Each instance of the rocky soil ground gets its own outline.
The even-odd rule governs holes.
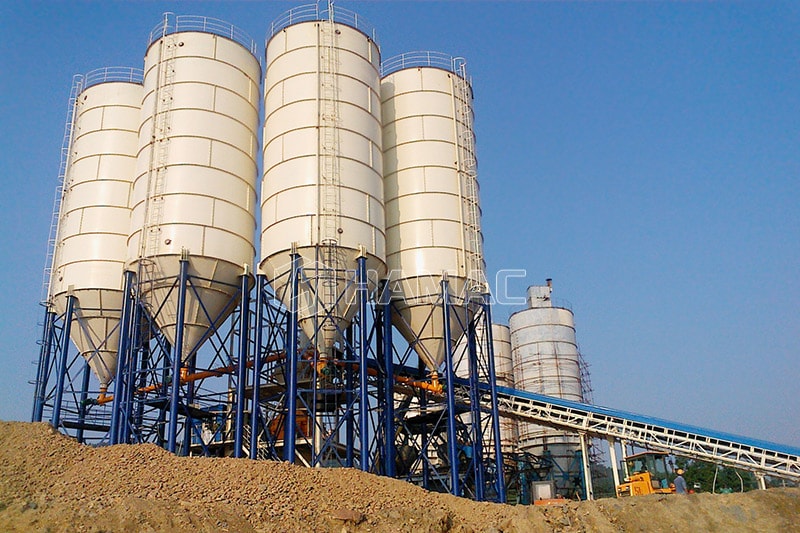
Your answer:
[[[513,506],[476,502],[441,494],[430,493],[409,484],[348,469],[311,469],[275,462],[252,462],[245,459],[176,457],[153,445],[124,445],[102,448],[85,447],[55,432],[49,425],[0,421],[0,531],[147,532],[151,531],[238,532],[330,531],[335,532],[655,532],[663,531],[754,532],[800,532],[800,489],[776,489],[724,495],[654,496],[620,500],[610,499],[546,507]]]

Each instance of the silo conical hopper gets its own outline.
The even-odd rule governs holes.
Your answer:
[[[119,327],[123,290],[123,276],[128,228],[130,221],[129,193],[135,174],[137,141],[142,90],[140,69],[108,68],[91,72],[82,79],[83,89],[77,96],[73,112],[72,133],[67,162],[49,290],[50,300],[57,313],[65,313],[68,295],[76,297],[78,308],[71,331],[71,338],[99,380],[101,391],[105,391],[116,373]]]
[[[385,274],[385,250],[379,84],[380,49],[356,15],[340,8],[334,13],[307,6],[289,12],[275,23],[266,48],[265,113],[263,160],[261,257],[260,268],[284,303],[288,306],[292,295],[288,286],[292,252],[298,254],[303,276],[299,285],[298,320],[322,358],[328,356],[357,310],[355,274],[358,256],[366,257],[370,291]]]
[[[138,273],[140,295],[160,328],[173,343],[177,321],[178,290],[171,290],[179,273],[181,253],[187,253],[193,289],[187,291],[183,354],[184,359],[204,341],[211,325],[219,325],[233,310],[240,277],[252,263],[254,255],[256,159],[258,148],[257,133],[261,67],[254,54],[255,44],[241,31],[224,22],[204,17],[169,16],[153,31],[145,59],[144,88],[136,179],[133,190],[131,232],[128,244],[130,268]]]
[[[453,305],[450,326],[453,345],[462,334],[469,317],[469,303],[472,295],[486,293],[474,141],[471,85],[466,77],[463,61],[431,51],[402,55],[384,62],[381,87],[384,151],[384,174],[387,244],[387,261],[395,305],[394,324],[430,368],[434,371],[445,358],[444,324],[441,309],[441,280],[447,275]]]

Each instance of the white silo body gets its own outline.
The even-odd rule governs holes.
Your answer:
[[[381,90],[383,122],[385,204],[386,208],[387,265],[398,312],[393,318],[395,325],[431,369],[436,369],[443,361],[445,354],[443,318],[439,306],[443,273],[447,274],[454,306],[451,321],[451,335],[453,343],[462,335],[467,316],[465,301],[468,294],[486,292],[474,141],[471,85],[466,78],[463,62],[438,53],[412,53],[388,60],[384,63]]]
[[[154,30],[145,58],[144,86],[136,180],[133,187],[131,234],[127,245],[132,269],[139,273],[141,296],[153,313],[160,308],[156,321],[169,340],[174,342],[178,291],[170,290],[179,270],[179,260],[184,249],[189,255],[189,270],[195,290],[187,290],[184,342],[184,358],[202,340],[212,322],[218,325],[231,312],[239,278],[250,266],[255,255],[254,236],[255,231],[257,134],[261,70],[252,41],[235,28],[225,23],[203,17],[180,16],[167,19]]]
[[[353,273],[360,255],[365,256],[372,290],[377,279],[385,275],[385,250],[379,85],[379,48],[371,36],[361,31],[354,14],[338,9],[334,15],[324,12],[295,13],[283,19],[287,26],[276,25],[266,47],[267,64],[264,95],[265,120],[263,140],[262,226],[260,267],[287,306],[291,293],[287,289],[293,247],[299,256],[305,282],[300,285],[299,321],[308,338],[314,338],[320,354],[325,357],[357,310]]]
[[[492,324],[493,351],[494,355],[497,384],[502,387],[514,388],[514,384],[510,330],[508,326],[501,324]],[[499,421],[500,423],[501,445],[503,453],[509,453],[515,451],[517,446],[517,421],[507,417],[501,417]]]
[[[120,313],[123,293],[123,273],[130,216],[129,196],[135,173],[140,108],[142,98],[141,71],[137,69],[109,68],[91,72],[83,78],[83,88],[76,99],[73,117],[72,139],[70,144],[49,288],[49,298],[57,313],[66,311],[67,296],[71,294],[77,299],[77,314],[81,323],[71,328],[71,337],[81,354],[85,357],[104,391],[114,376],[117,363]]]
[[[551,285],[533,286],[528,289],[528,308],[513,314],[510,318],[510,326],[515,388],[525,391],[543,394],[574,401],[583,401],[579,356],[575,332],[573,313],[567,308],[554,306],[550,297]],[[547,449],[562,469],[566,472],[573,463],[576,450],[580,449],[580,442],[577,435],[525,422],[519,422],[519,449],[540,455]]]

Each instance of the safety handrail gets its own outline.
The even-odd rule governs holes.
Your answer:
[[[171,33],[193,31],[212,34],[225,37],[243,46],[255,56],[257,51],[256,43],[246,32],[227,22],[219,19],[194,15],[176,15],[170,12],[165,12],[162,20],[150,33],[148,45]]]
[[[83,75],[82,85],[81,90],[84,90],[95,85],[108,82],[118,82],[143,83],[143,70],[138,68],[115,66],[113,67],[105,67],[93,70]]]
[[[329,6],[322,7],[317,3],[298,6],[287,11],[278,16],[271,24],[269,33],[266,40],[268,41],[278,32],[289,26],[302,22],[329,20],[336,23],[340,23],[358,30],[366,35],[378,45],[377,33],[374,26],[365,19],[356,13],[343,8]]]
[[[465,72],[464,68],[466,64],[466,60],[462,57],[455,57],[445,53],[433,51],[411,51],[384,60],[381,65],[381,76],[383,77],[400,70],[417,67],[429,67],[440,68],[459,75]]]

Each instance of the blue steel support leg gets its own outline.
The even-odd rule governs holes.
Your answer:
[[[49,373],[50,361],[54,336],[54,331],[55,313],[48,308],[45,314],[39,360],[37,370],[36,385],[32,417],[31,422],[41,422],[42,418]]]
[[[91,370],[87,360],[86,359],[84,366],[78,406],[78,427],[76,433],[76,440],[80,443],[84,443],[84,426],[86,419],[87,408],[88,392]]]
[[[249,336],[249,314],[250,300],[249,283],[250,279],[249,274],[241,275],[241,289],[239,331],[239,339],[237,369],[235,416],[234,441],[234,457],[239,458],[243,457],[243,443],[245,396],[247,376],[247,367]]]
[[[121,413],[124,418],[121,422],[120,442],[125,443],[131,442],[132,431],[140,436],[143,419],[144,405],[142,401],[135,401],[134,392],[146,386],[146,375],[149,363],[149,344],[145,339],[147,338],[142,330],[142,324],[146,322],[143,318],[143,311],[134,298],[133,303],[131,329],[131,337],[132,343],[129,349],[130,358],[125,379],[127,385],[126,404]]]
[[[251,431],[249,447],[249,459],[257,459],[259,431],[260,393],[260,380],[262,368],[262,360],[261,347],[263,339],[263,312],[264,300],[265,278],[264,274],[256,276],[256,308],[254,338],[254,348],[252,390],[251,405],[252,405],[250,427],[251,425]]]
[[[483,434],[481,423],[481,414],[478,383],[479,383],[478,359],[476,337],[476,325],[474,319],[469,322],[467,333],[468,347],[469,389],[471,416],[471,426],[473,453],[472,461],[475,484],[475,501],[485,501],[484,488],[484,470],[482,442]]]
[[[368,373],[367,362],[369,352],[368,347],[367,313],[368,299],[366,257],[362,254],[357,260],[357,285],[359,304],[359,351],[358,355],[359,361],[359,432],[360,454],[360,469],[367,472],[370,468],[369,455],[369,404],[367,380]]]
[[[450,321],[449,283],[446,277],[441,282],[442,295],[443,329],[445,352],[446,380],[447,431],[450,472],[450,493],[460,497],[460,491],[458,471],[458,455],[456,431],[456,416],[454,382],[454,371],[452,357],[452,345]]]
[[[172,376],[170,392],[170,415],[167,439],[167,448],[170,453],[176,453],[176,448],[181,380],[181,374],[183,350],[183,339],[185,320],[185,312],[189,262],[187,254],[183,251],[180,261],[180,271],[178,285],[177,319],[175,337],[175,344],[172,351],[173,355],[172,362]]]
[[[353,344],[354,338],[352,324],[346,331],[347,340],[346,345],[346,356],[348,362],[345,367],[345,386],[346,394],[345,429],[345,441],[346,445],[345,458],[345,466],[351,469],[354,465],[355,445],[355,437],[354,402],[355,398],[354,391],[354,371],[353,366],[354,356]]]
[[[499,503],[505,503],[507,498],[504,474],[504,466],[500,431],[499,414],[497,396],[497,386],[493,339],[492,329],[491,306],[491,294],[485,294],[483,303],[486,328],[486,341],[488,352],[487,356],[489,372],[489,378],[491,401],[491,412],[494,437],[494,452],[497,471],[495,483]]]
[[[56,369],[57,373],[57,379],[53,412],[51,418],[51,425],[57,429],[60,425],[60,416],[67,369],[68,353],[70,344],[71,324],[73,318],[76,298],[70,294],[67,298],[67,306],[64,321],[64,328],[62,334],[59,359]]]
[[[287,342],[286,355],[287,361],[285,378],[287,385],[286,398],[286,415],[284,427],[284,460],[293,464],[295,460],[297,392],[298,336],[298,310],[300,255],[293,251],[291,255],[290,290],[290,300],[289,311],[287,315]]]
[[[134,303],[132,296],[133,280],[134,273],[130,271],[125,271],[124,278],[123,297],[121,313],[120,334],[117,356],[117,366],[114,381],[114,395],[112,403],[111,422],[108,442],[112,445],[118,444],[121,438],[120,423],[120,411],[123,407],[127,388],[133,385],[124,378],[130,375],[128,369],[130,365],[130,348],[131,326]]]
[[[429,465],[427,460],[428,456],[428,448],[430,437],[428,431],[429,426],[423,421],[421,424],[421,454],[423,455],[421,463],[422,467],[422,487],[428,491],[430,487],[430,476]],[[427,393],[424,389],[419,392],[420,413],[426,412],[428,402]],[[424,379],[425,373],[425,363],[420,359],[418,363],[418,379]]]
[[[396,477],[396,451],[394,417],[394,379],[392,333],[391,312],[391,305],[388,281],[381,289],[382,307],[381,317],[382,323],[382,353],[386,375],[385,400],[385,415],[384,419],[385,447],[384,453],[385,463],[384,468],[386,476]]]

